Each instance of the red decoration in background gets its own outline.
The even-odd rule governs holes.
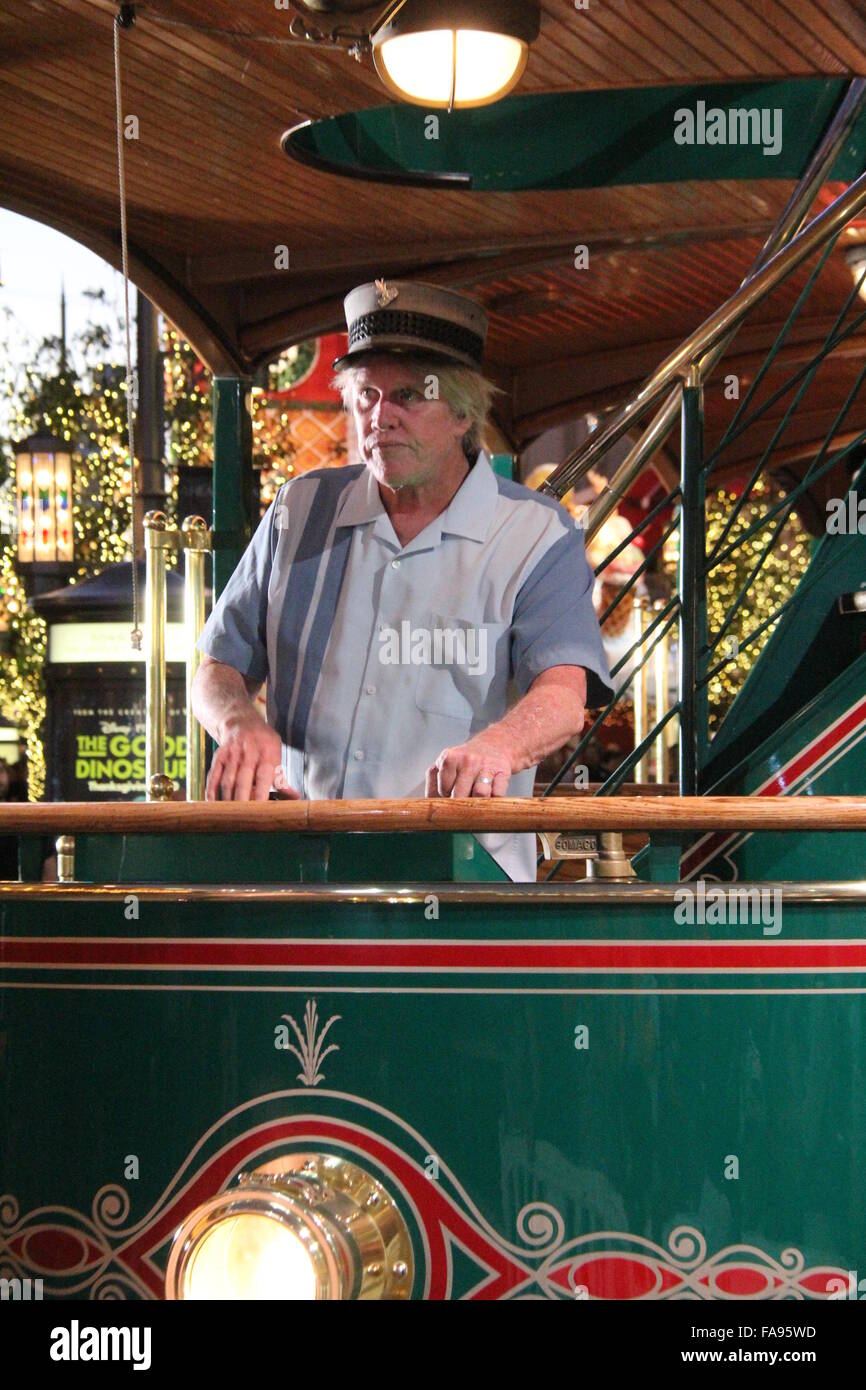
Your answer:
[[[266,393],[269,400],[299,404],[317,404],[334,403],[337,407],[341,404],[339,395],[330,385],[334,373],[332,361],[347,350],[347,334],[335,333],[318,338],[315,358],[305,376],[294,386],[287,390],[280,391],[268,389]]]
[[[631,527],[637,526],[655,506],[659,503],[669,490],[652,467],[643,472],[617,508],[618,513],[626,519]],[[672,513],[672,505],[668,505],[659,514],[650,525],[634,538],[633,544],[646,553],[656,544],[670,520]]]

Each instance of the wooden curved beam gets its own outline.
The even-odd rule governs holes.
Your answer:
[[[158,262],[134,244],[129,244],[129,278],[185,336],[213,375],[245,375],[249,369],[239,351],[234,347],[196,296],[184,287],[169,268]],[[96,254],[118,271],[123,270],[119,231],[116,238],[105,235],[63,213],[49,212],[37,202],[8,192],[2,166],[0,166],[0,205],[13,212],[40,222],[64,234]]]

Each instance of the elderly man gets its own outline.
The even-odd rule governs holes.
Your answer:
[[[204,657],[192,690],[195,713],[219,744],[208,780],[208,799],[266,799],[275,785],[285,795],[322,798],[531,795],[536,764],[582,729],[585,705],[597,706],[610,698],[609,674],[592,605],[593,577],[584,555],[582,534],[563,507],[495,474],[479,445],[493,390],[479,372],[487,321],[481,306],[449,291],[413,282],[378,282],[355,289],[345,300],[350,350],[334,364],[346,407],[353,413],[362,465],[308,472],[280,488],[198,641]],[[477,838],[513,880],[535,880],[535,839],[525,835],[481,835]],[[252,698],[267,679],[267,722],[255,711]]]

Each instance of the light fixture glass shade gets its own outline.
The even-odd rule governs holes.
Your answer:
[[[74,560],[72,505],[72,468],[70,451],[60,441],[48,436],[26,439],[16,450],[16,479],[18,535],[18,558],[20,563],[70,563]]]
[[[456,31],[441,30],[428,33],[405,35],[385,42],[377,52],[377,68],[391,90],[405,100],[434,107],[448,107],[451,103],[452,81],[454,85],[454,107],[466,107],[490,103],[504,96],[518,81],[526,64],[527,46],[508,35],[462,30]],[[456,79],[454,73],[455,49],[456,53]]]
[[[516,5],[505,0],[487,0],[482,6],[476,3],[430,4],[425,0],[409,0],[395,17],[372,36],[374,63],[384,84],[402,100],[432,108],[471,107],[491,103],[506,95],[517,84],[526,66],[529,44],[538,32],[538,12],[528,0]]]

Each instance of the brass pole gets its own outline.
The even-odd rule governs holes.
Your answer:
[[[74,882],[75,876],[75,837],[70,835],[62,835],[57,838],[55,843],[57,862],[57,875],[59,883],[67,883]]]
[[[145,776],[147,800],[162,800],[171,795],[173,784],[164,776],[166,684],[166,553],[175,544],[175,535],[167,531],[166,516],[160,511],[149,511],[144,518],[146,565],[145,620],[147,633],[146,679],[146,763]]]
[[[586,860],[586,880],[622,880],[635,878],[636,874],[623,847],[623,837],[621,832],[601,831],[598,836],[599,850],[596,858]]]
[[[666,630],[657,642],[653,655],[654,661],[655,705],[655,719],[656,725],[667,714],[669,706],[668,669],[668,646],[669,634]],[[659,733],[655,743],[655,771],[654,780],[658,785],[667,782],[667,724]],[[664,600],[656,600],[652,606],[653,614],[657,614],[666,607]]]
[[[645,621],[646,599],[642,597],[635,597],[633,601],[633,641],[640,644],[636,649],[634,659],[636,663],[633,680],[634,730],[634,747],[638,748],[648,732],[647,691],[647,672],[643,664],[644,653],[643,634],[646,626]],[[647,756],[645,754],[634,766],[635,783],[647,782]]]
[[[193,680],[201,661],[201,655],[196,645],[205,623],[205,559],[211,543],[211,537],[204,519],[199,516],[190,516],[184,519],[181,529],[185,561],[184,617],[185,630],[186,679],[186,801],[204,801],[205,731],[193,713],[191,696]]]

